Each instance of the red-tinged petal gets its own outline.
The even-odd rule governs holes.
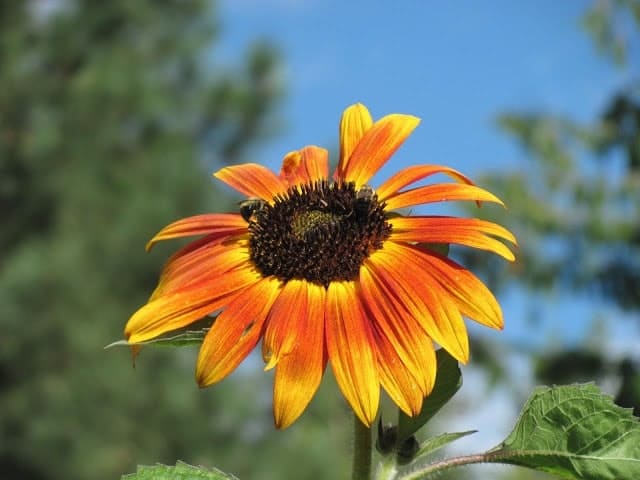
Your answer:
[[[329,155],[327,150],[323,148],[315,146],[307,146],[301,150],[302,158],[302,163],[305,167],[307,179],[312,182],[320,180],[324,180],[328,179],[329,171]]]
[[[157,297],[142,307],[132,315],[125,328],[125,335],[130,343],[137,343],[154,338],[164,333],[186,326],[219,309],[230,303],[238,292],[256,282],[262,277],[250,267],[231,271],[221,277],[213,277],[190,286],[186,289]]]
[[[426,396],[431,390],[435,381],[434,354],[433,343],[416,320],[376,273],[376,266],[367,261],[361,269],[360,274],[361,297],[367,313],[380,336],[393,347],[397,356],[412,375],[419,385],[422,396]]]
[[[286,183],[289,187],[301,183],[305,183],[305,171],[302,165],[302,153],[298,150],[288,153],[284,156],[279,176],[282,181]]]
[[[215,177],[226,183],[233,188],[249,197],[258,198],[266,201],[271,202],[276,195],[285,193],[287,188],[285,182],[281,181],[272,171],[263,166],[256,164],[249,163],[225,167],[214,174]]]
[[[158,242],[164,240],[188,236],[213,234],[230,236],[242,233],[247,231],[247,223],[239,214],[203,214],[182,219],[172,223],[161,230],[147,243],[146,248],[148,252]]]
[[[422,269],[416,263],[416,256],[413,251],[391,241],[386,241],[383,249],[377,251],[368,259],[377,271],[381,272],[381,277],[393,292],[405,305],[425,331],[432,339],[448,351],[461,363],[467,363],[469,354],[468,335],[462,318],[456,305],[447,292]]]
[[[393,210],[405,207],[422,204],[446,201],[469,200],[478,202],[485,201],[496,203],[504,206],[503,202],[493,194],[479,187],[471,185],[442,183],[438,184],[424,186],[397,193],[385,199],[387,210]]]
[[[463,315],[491,328],[503,329],[503,318],[500,306],[492,293],[477,277],[460,265],[449,259],[434,253],[424,253],[423,258],[426,263],[425,267],[427,272],[449,293]]]
[[[210,234],[193,241],[181,248],[168,259],[164,267],[165,271],[169,265],[178,262],[179,259],[183,259],[187,260],[189,256],[197,254],[199,250],[206,249],[212,249],[217,248],[223,243],[230,245],[237,241],[248,240],[248,231],[246,230],[236,236],[223,232]]]
[[[264,321],[273,303],[280,292],[281,282],[274,277],[266,277],[238,294],[222,313],[217,318],[204,340],[199,352],[196,371],[197,382],[202,387],[208,386],[221,380],[231,373],[255,347],[262,335],[263,331]]]
[[[415,182],[432,175],[441,173],[447,175],[456,180],[462,183],[473,185],[473,182],[467,177],[456,170],[445,166],[435,165],[416,165],[404,169],[395,174],[376,189],[377,196],[382,202],[388,197],[395,194],[401,189]]]
[[[400,359],[395,349],[387,340],[385,336],[374,327],[374,336],[376,340],[376,355],[378,367],[378,372],[381,384],[390,397],[403,412],[409,416],[413,416],[419,414],[421,410],[424,397],[421,387],[417,383],[410,371]]]
[[[355,288],[352,282],[331,282],[327,291],[326,318],[326,338],[328,353],[336,381],[348,402],[360,420],[366,425],[371,425],[376,415],[379,402],[379,382],[377,372],[377,363],[372,347],[373,337],[368,320],[364,317]]]
[[[300,336],[305,334],[300,330],[301,319],[307,317],[307,298],[308,282],[304,280],[292,279],[285,283],[280,294],[271,309],[268,317],[263,342],[263,358],[266,363],[265,370],[271,369],[280,361],[282,357],[289,354],[294,348],[296,343],[304,340]]]
[[[416,127],[421,120],[416,117],[408,115],[392,114],[377,121],[364,135],[355,148],[344,170],[343,180],[356,182],[356,189],[367,183],[370,178],[382,167]]]
[[[284,158],[280,173],[280,179],[290,187],[299,184],[310,183],[328,178],[328,150],[315,146],[308,146],[300,150],[288,153]]]
[[[229,271],[250,263],[250,256],[248,243],[244,241],[228,245],[218,245],[208,249],[202,248],[168,263],[162,271],[158,285],[151,296],[151,299],[187,288],[191,285],[225,275]]]
[[[306,408],[320,385],[326,365],[326,355],[324,339],[325,324],[324,317],[324,311],[326,302],[325,287],[307,282],[308,296],[307,316],[296,319],[300,325],[299,329],[303,334],[294,350],[288,355],[282,358],[276,368],[274,387],[273,411],[276,428],[286,428],[296,420]]]
[[[347,108],[343,113],[340,124],[340,154],[338,166],[334,177],[337,179],[344,178],[344,172],[353,152],[360,141],[373,124],[372,118],[368,110],[363,104],[357,103]]]
[[[507,240],[515,244],[517,239],[507,230],[498,224],[478,219],[433,216],[427,217],[395,217],[388,220],[393,227],[391,238],[395,241],[436,243],[447,243],[458,244],[493,252],[510,261],[516,259],[510,249],[492,236]]]

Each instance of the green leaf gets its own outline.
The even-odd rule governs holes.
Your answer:
[[[446,257],[449,253],[450,248],[450,244],[446,243],[421,243],[416,244],[419,246],[426,249],[434,251]]]
[[[538,387],[527,402],[513,431],[503,443],[488,453],[489,461],[523,466],[551,473],[567,479],[629,480],[640,479],[640,423],[630,410],[615,405],[610,396],[605,395],[593,384],[553,387]]]
[[[430,395],[425,399],[420,414],[414,417],[410,417],[401,412],[398,427],[398,437],[399,443],[411,436],[429,421],[439,410],[443,406],[449,401],[462,385],[462,376],[457,361],[452,357],[444,349],[440,349],[436,352],[437,364],[437,374],[434,388]]]
[[[189,345],[201,344],[209,329],[205,328],[200,330],[189,330],[168,336],[160,337],[146,341],[137,343],[130,343],[125,339],[114,342],[104,347],[106,349],[118,346],[132,347],[133,346],[144,346],[148,345],[178,347]]]
[[[139,466],[136,473],[122,476],[120,480],[215,480],[238,480],[233,475],[227,474],[216,469],[206,469],[202,467],[191,466],[183,462],[178,461],[175,467],[162,465],[148,466]]]
[[[468,431],[441,434],[427,439],[421,443],[420,448],[414,457],[416,458],[427,455],[458,439],[459,439],[477,432],[477,430],[472,430]]]
[[[106,349],[122,346],[126,347],[143,346],[149,345],[156,346],[160,346],[179,347],[191,345],[198,345],[202,343],[211,326],[217,317],[207,316],[200,320],[191,324],[185,328],[174,330],[156,338],[138,343],[131,343],[124,339],[111,343],[104,347]]]

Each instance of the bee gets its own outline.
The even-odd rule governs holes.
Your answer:
[[[375,193],[374,189],[370,186],[365,184],[358,189],[356,193],[356,200],[361,200],[368,201],[372,200],[372,199],[375,194]]]
[[[376,195],[374,189],[368,185],[365,184],[356,191],[354,207],[354,212],[358,218],[366,218],[369,212],[372,207],[375,195]]]
[[[257,213],[265,208],[267,204],[264,200],[259,199],[255,198],[251,198],[246,200],[239,202],[240,212],[241,215],[245,221],[249,222],[254,220]]]

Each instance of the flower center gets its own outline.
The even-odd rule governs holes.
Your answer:
[[[386,220],[384,209],[385,203],[379,202],[371,187],[365,186],[357,191],[353,182],[348,183],[320,181],[311,184],[299,185],[276,197],[272,205],[264,204],[254,210],[246,217],[249,223],[250,241],[250,256],[259,271],[265,276],[273,275],[285,281],[296,278],[327,286],[331,281],[354,280],[358,278],[360,268],[365,259],[374,251],[380,248],[391,232],[391,226]]]

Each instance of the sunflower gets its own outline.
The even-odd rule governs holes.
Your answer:
[[[202,214],[177,221],[162,229],[147,245],[148,250],[158,241],[187,236],[202,236],[175,253],[163,268],[158,285],[147,303],[132,315],[124,330],[129,343],[134,345],[188,325],[208,315],[220,312],[205,338],[198,354],[196,380],[201,387],[216,383],[231,373],[260,342],[266,371],[275,367],[273,409],[276,428],[286,428],[302,414],[317,390],[328,362],[347,402],[364,424],[371,425],[377,413],[381,386],[407,415],[419,414],[423,400],[432,390],[436,375],[435,343],[464,364],[469,358],[469,343],[463,315],[491,328],[502,329],[503,321],[500,305],[483,283],[465,268],[428,246],[435,244],[457,244],[493,252],[511,261],[515,258],[503,240],[516,244],[514,236],[502,226],[478,219],[443,216],[403,215],[398,209],[435,202],[457,200],[502,203],[495,195],[474,185],[466,176],[446,166],[420,165],[405,168],[374,189],[367,183],[420,123],[417,117],[393,113],[374,122],[365,106],[356,103],[345,110],[340,123],[340,159],[333,176],[329,177],[328,151],[313,145],[285,155],[279,175],[256,163],[224,167],[213,176],[250,198],[241,204],[239,213]],[[408,186],[436,174],[447,174],[455,182]]]

